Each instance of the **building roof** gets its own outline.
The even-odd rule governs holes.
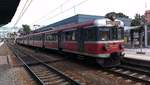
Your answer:
[[[14,15],[19,4],[20,0],[0,0],[0,26],[6,24],[11,21],[11,20]]]

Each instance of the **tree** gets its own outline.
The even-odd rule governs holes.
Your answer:
[[[23,31],[25,34],[30,33],[31,29],[30,30],[30,26],[25,24],[26,25],[22,25],[23,29]]]
[[[105,17],[106,18],[110,18],[111,16],[115,16],[117,18],[130,18],[128,16],[120,12],[118,13],[114,12],[110,12],[106,14]]]
[[[134,40],[133,42],[134,39],[134,35],[132,34],[137,33],[138,33],[139,37],[138,39],[140,47],[141,45],[142,47],[143,42],[142,44],[142,40],[145,39],[141,37],[143,37],[142,34],[142,33],[144,30],[143,26],[144,22],[144,16],[143,15],[141,16],[140,14],[136,14],[134,18],[131,22],[131,26],[141,26],[137,29],[132,29],[130,32],[131,39],[131,43],[132,47],[133,45]]]
[[[131,22],[131,26],[140,26],[142,24],[143,20],[144,17],[139,14],[136,14],[134,18]]]

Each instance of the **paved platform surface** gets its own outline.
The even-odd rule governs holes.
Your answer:
[[[13,62],[15,61],[13,60],[15,57],[12,52],[11,52],[7,46],[4,42],[0,42],[0,85],[35,85],[35,82],[32,81],[31,78],[25,70],[24,67],[14,67]]]
[[[141,60],[150,61],[150,48],[141,48],[143,49],[137,48],[139,49],[125,49],[125,58],[128,58]],[[137,54],[137,52],[145,52],[145,54]]]
[[[8,56],[0,56],[0,65],[7,64],[9,63]]]
[[[145,55],[150,55],[150,48],[141,48],[143,49],[139,48],[135,48],[137,49],[125,49],[126,52],[131,53],[141,52],[145,52],[147,54]]]
[[[0,45],[1,47],[4,43],[5,42],[0,42]]]

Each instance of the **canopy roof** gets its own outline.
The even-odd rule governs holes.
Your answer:
[[[11,21],[11,20],[14,15],[19,4],[20,0],[0,0],[0,26],[3,25],[4,25]]]

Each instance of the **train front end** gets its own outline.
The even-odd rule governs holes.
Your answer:
[[[104,67],[110,67],[119,65],[121,60],[124,55],[123,53],[124,49],[124,25],[122,21],[116,19],[114,20],[108,19],[105,19],[101,20],[97,20],[95,21],[96,35],[97,35],[96,38],[97,38],[95,42],[87,42],[88,45],[92,45],[90,46],[91,48],[87,48],[93,52],[94,55],[95,53],[97,63]],[[92,51],[92,47],[95,50],[93,51]]]

